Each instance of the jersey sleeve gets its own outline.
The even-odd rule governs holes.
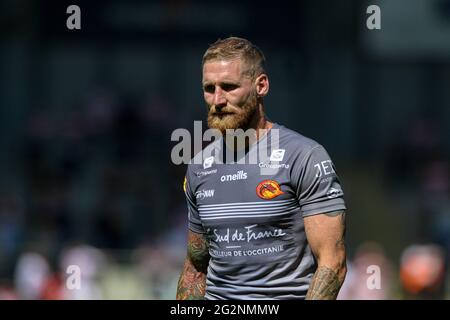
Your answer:
[[[183,188],[185,193],[187,205],[188,213],[188,229],[196,233],[205,233],[203,226],[200,219],[198,207],[197,207],[195,194],[193,190],[194,190],[192,186],[194,178],[190,175],[190,171],[188,167],[183,185]]]
[[[292,169],[292,177],[294,186],[303,217],[307,216],[346,209],[344,198],[344,193],[342,188],[334,165],[325,149],[320,145],[316,145],[301,158],[295,164]]]

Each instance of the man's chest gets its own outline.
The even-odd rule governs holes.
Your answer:
[[[200,218],[205,229],[211,229],[231,226],[235,227],[240,226],[244,228],[253,225],[272,227],[276,229],[289,227],[294,221],[294,217],[299,211],[299,206],[295,192],[295,188],[291,182],[288,165],[267,168],[267,163],[237,165],[222,164],[196,172],[198,182],[194,191],[194,195]]]
[[[198,207],[216,205],[218,206],[236,203],[254,203],[258,202],[262,205],[275,201],[286,200],[290,200],[295,198],[295,191],[290,179],[289,166],[266,168],[272,164],[262,163],[256,164],[223,164],[217,165],[213,168],[196,171],[197,183],[194,192],[196,203]]]
[[[198,184],[194,193],[200,219],[210,241],[212,255],[217,258],[226,257],[235,257],[236,262],[240,261],[239,256],[248,259],[248,255],[254,255],[253,259],[263,258],[269,255],[287,254],[293,250],[301,235],[301,231],[303,226],[298,202],[290,179],[289,166],[279,167],[275,170],[261,170],[264,165],[234,165],[218,165],[208,169],[197,172]]]

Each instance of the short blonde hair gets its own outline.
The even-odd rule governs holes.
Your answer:
[[[207,62],[215,60],[229,60],[242,59],[245,63],[247,67],[243,72],[246,75],[253,79],[263,73],[266,73],[265,68],[265,57],[261,50],[246,39],[235,37],[231,37],[224,39],[220,39],[208,47],[203,57],[202,64],[203,65]]]

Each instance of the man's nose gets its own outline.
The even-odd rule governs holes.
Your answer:
[[[223,90],[219,87],[215,89],[214,96],[213,104],[220,108],[226,105],[226,101],[225,96]]]

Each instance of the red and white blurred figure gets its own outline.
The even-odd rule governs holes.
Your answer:
[[[42,254],[35,252],[29,251],[21,254],[16,265],[14,277],[14,284],[19,299],[30,300],[42,299],[42,293],[51,274],[51,270],[47,259]]]
[[[404,250],[401,257],[400,274],[400,279],[406,294],[411,298],[429,298],[434,299],[439,298],[443,298],[442,293],[445,275],[445,252],[440,246],[433,244],[429,244],[427,245],[411,245]]]

